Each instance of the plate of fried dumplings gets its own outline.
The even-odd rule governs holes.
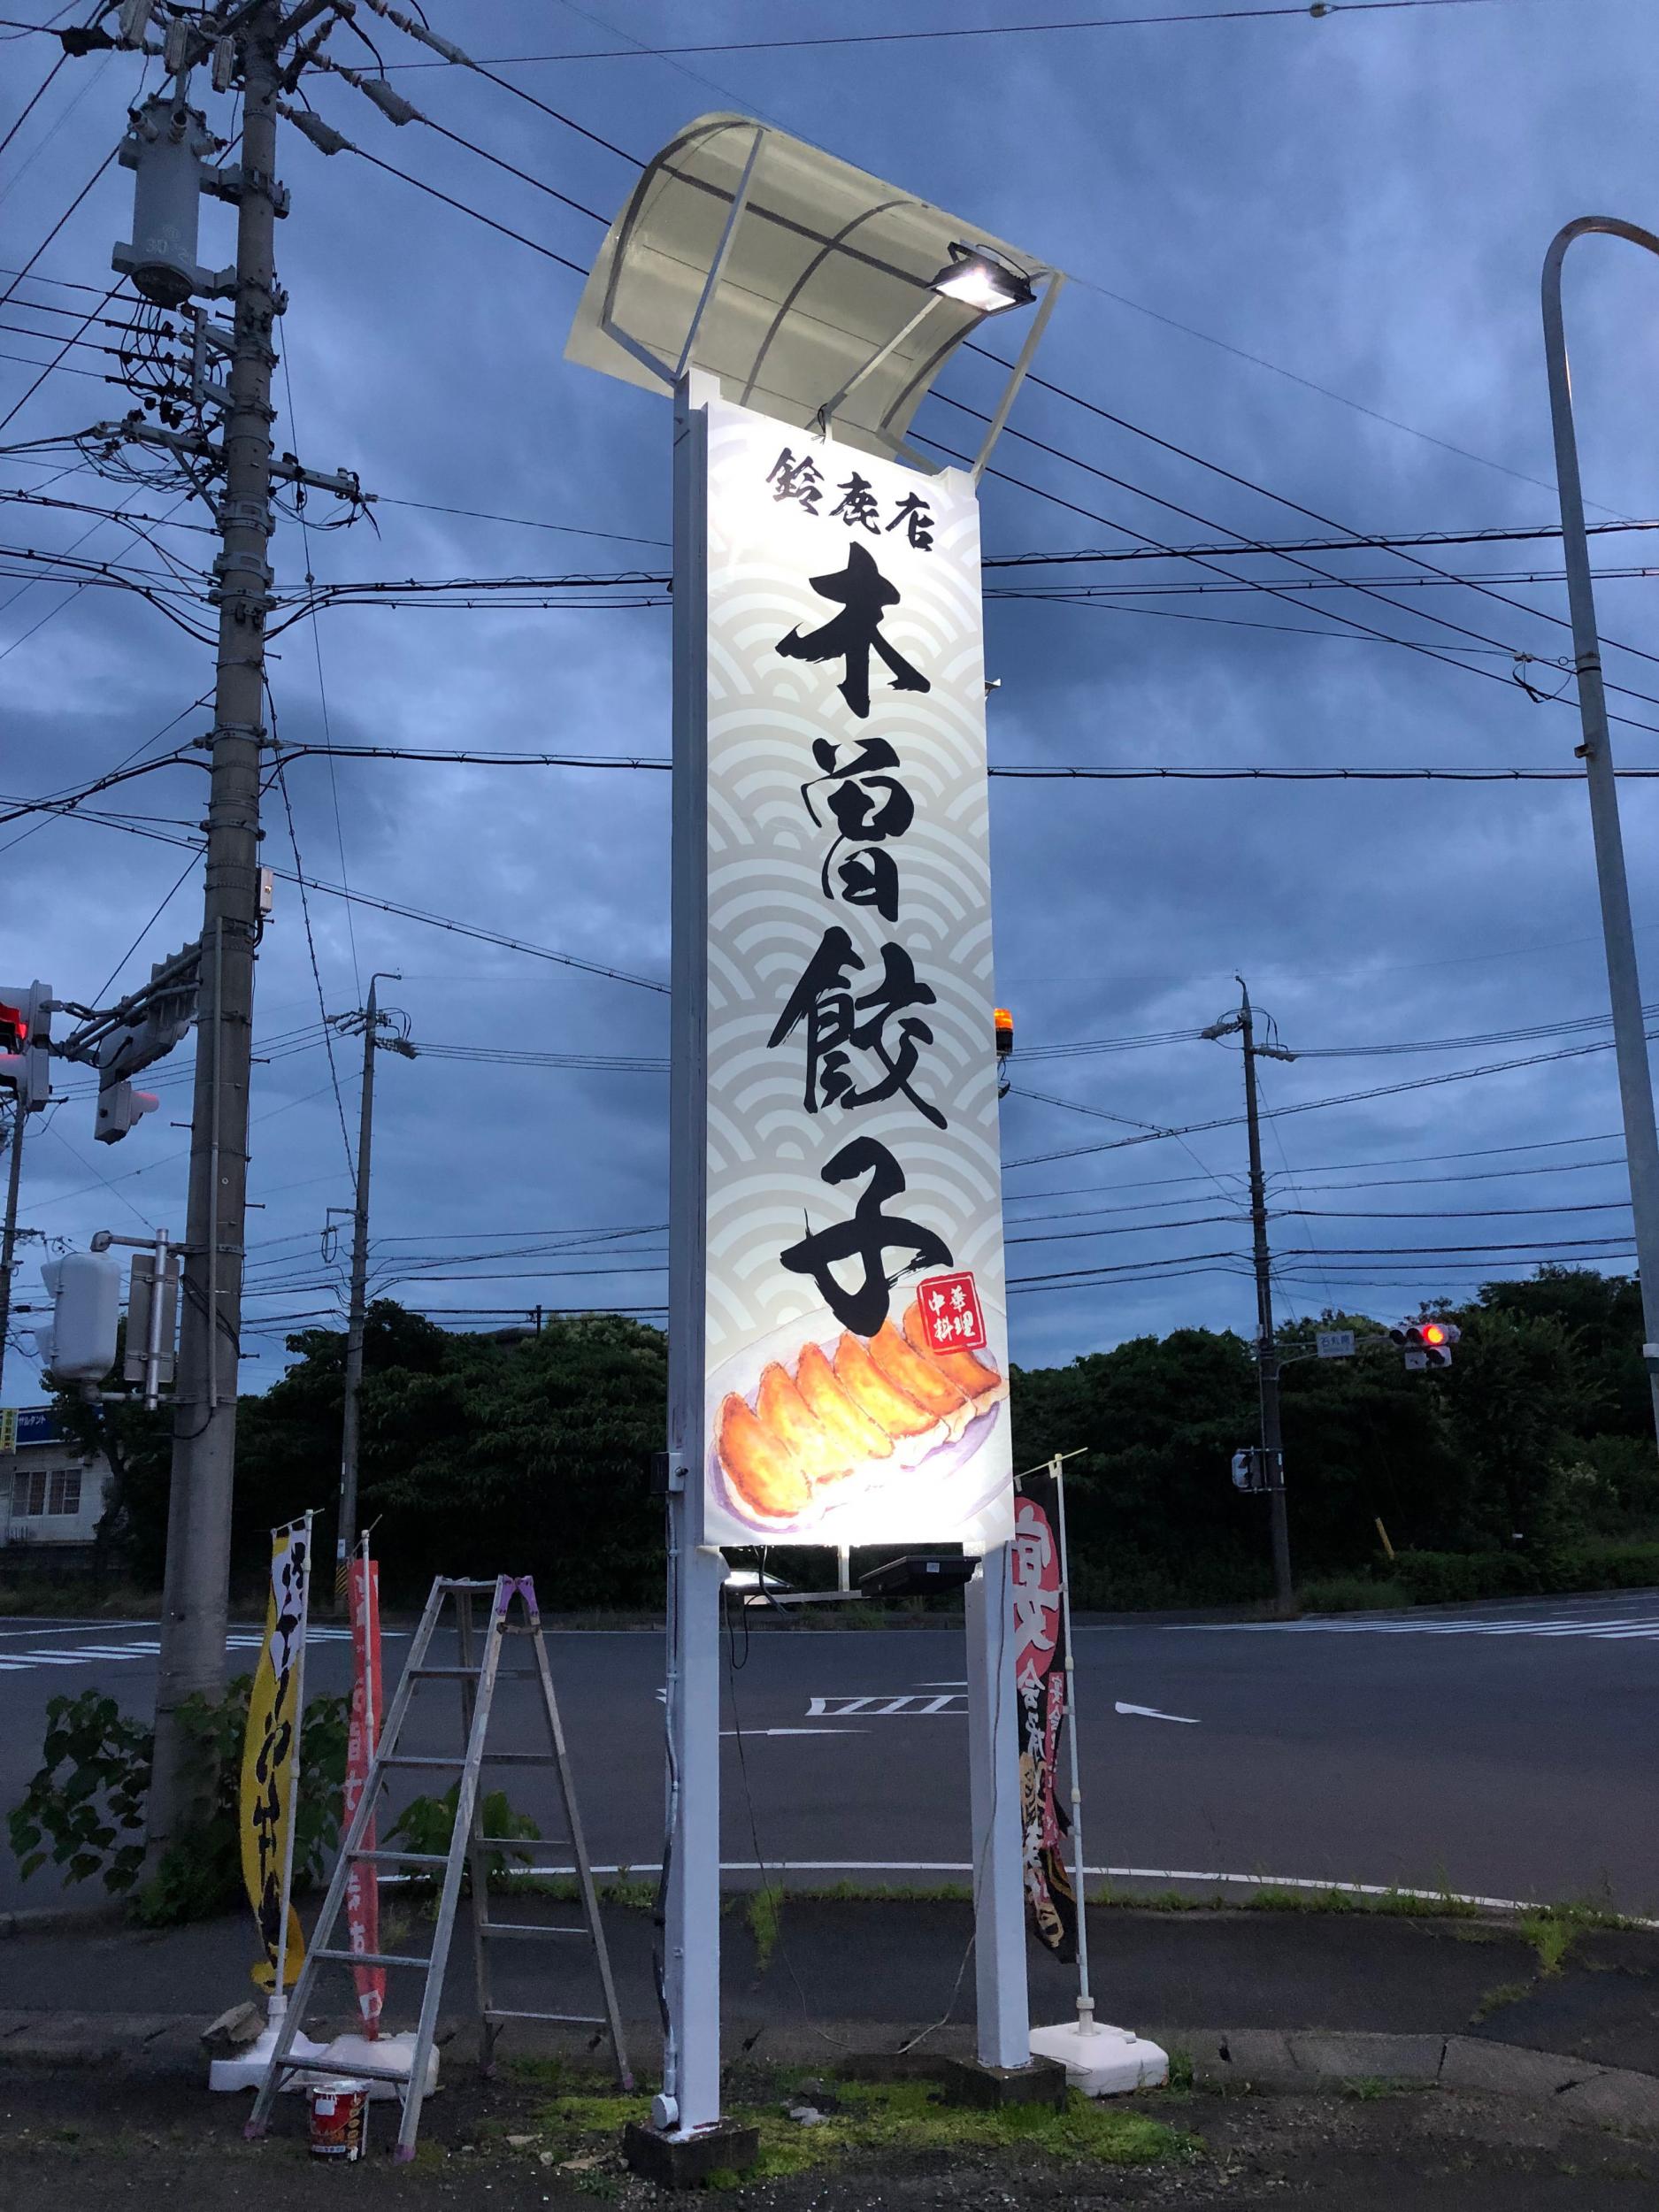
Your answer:
[[[994,1428],[1009,1385],[987,1354],[958,1349],[934,1351],[928,1344],[914,1296],[896,1326],[890,1317],[874,1336],[812,1334],[810,1323],[793,1323],[728,1363],[715,1413],[710,1455],[728,1503],[738,1518],[773,1538],[850,1516],[879,1493],[907,1506],[966,1471]],[[987,1483],[986,1498],[950,1498],[952,1518],[970,1519],[999,1485]]]

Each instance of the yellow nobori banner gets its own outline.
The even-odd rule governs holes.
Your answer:
[[[265,1952],[251,1973],[256,1984],[268,1990],[274,1985],[286,1919],[286,1955],[282,1959],[282,1986],[292,1987],[303,1962],[303,1939],[290,1902],[293,1830],[310,1575],[310,1517],[273,1532],[265,1635],[251,1691],[240,1790],[241,1856],[244,1879]]]

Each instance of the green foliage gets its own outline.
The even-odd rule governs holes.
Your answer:
[[[759,2160],[747,2173],[714,2174],[706,2185],[723,2190],[787,2178],[861,2161],[880,2170],[908,2154],[1020,2149],[1037,2152],[1059,2164],[1136,2167],[1202,2155],[1201,2144],[1142,2111],[1091,2101],[1072,2090],[1062,2108],[1032,2106],[985,2109],[948,2105],[933,2085],[922,2079],[879,2084],[835,2079],[832,2106],[820,2123],[807,2127],[787,2117],[798,2075],[780,2077],[767,2085],[772,2093],[726,2101],[730,2118],[758,2128]],[[611,2152],[624,2123],[645,2118],[646,2102],[635,2095],[563,2095],[537,2116],[547,2144],[560,2159],[572,2160]]]
[[[172,1925],[212,1915],[234,1904],[242,1895],[238,1797],[251,1677],[234,1679],[219,1701],[194,1696],[180,1709],[193,1755],[198,1816],[161,1855],[150,1878],[137,1888],[144,1855],[143,1832],[153,1749],[153,1731],[122,1713],[113,1698],[95,1691],[50,1700],[42,1764],[7,1819],[11,1844],[25,1878],[51,1859],[73,1883],[97,1878],[112,1895],[133,1894],[134,1917],[150,1926]],[[320,1878],[337,1838],[340,1794],[345,1770],[348,1708],[344,1698],[320,1695],[306,1704],[295,1830],[296,1894]]]
[[[1659,1455],[1654,1451],[1638,1289],[1630,1279],[1552,1267],[1523,1282],[1492,1282],[1455,1314],[1463,1333],[1449,1371],[1409,1374],[1376,1319],[1339,1312],[1286,1320],[1280,1333],[1292,1552],[1309,1602],[1322,1609],[1629,1585],[1659,1577],[1654,1556],[1632,1549],[1659,1536]],[[360,1492],[365,1521],[377,1521],[388,1602],[423,1594],[434,1573],[530,1572],[545,1609],[658,1608],[662,1584],[661,1507],[649,1495],[648,1464],[665,1430],[666,1346],[662,1332],[617,1315],[559,1317],[534,1338],[511,1345],[457,1333],[381,1300],[366,1317]],[[1256,1380],[1249,1345],[1231,1333],[1182,1328],[1160,1340],[1141,1336],[1055,1368],[1012,1371],[1010,1417],[1018,1465],[1082,1447],[1066,1468],[1075,1594],[1079,1608],[1128,1610],[1262,1602],[1272,1591],[1264,1501],[1232,1489],[1230,1455],[1256,1433]],[[240,1573],[263,1566],[265,1532],[313,1502],[316,1470],[338,1454],[343,1337],[314,1328],[288,1340],[296,1361],[269,1390],[241,1405],[234,1539]],[[164,1423],[129,1404],[105,1411],[117,1470],[115,1518],[135,1578],[157,1584],[165,1545],[168,1448]],[[1361,1348],[1347,1361],[1300,1357],[1315,1325],[1354,1327]],[[823,1581],[827,1563],[809,1552],[770,1563],[804,1587]],[[804,1628],[847,1626],[860,1609],[805,1609]],[[1401,1557],[1385,1571],[1375,1527],[1379,1517]],[[333,1529],[318,1526],[319,1556],[332,1555]],[[96,1417],[65,1404],[72,1423]]]
[[[448,1854],[453,1836],[459,1790],[458,1781],[440,1795],[421,1795],[410,1801],[387,1832],[388,1844],[400,1844],[412,1851],[442,1856]],[[537,1839],[541,1832],[532,1816],[513,1809],[504,1790],[488,1793],[480,1807],[481,1830],[486,1838]],[[509,1848],[491,1848],[487,1858],[487,1882],[491,1886],[505,1881],[511,1863],[531,1864],[531,1854]],[[470,1865],[463,1873],[463,1893],[470,1891]]]
[[[136,1882],[142,1862],[144,1812],[150,1781],[152,1732],[122,1713],[114,1697],[89,1690],[78,1697],[57,1696],[49,1701],[41,1766],[7,1818],[10,1844],[25,1879],[50,1862],[62,1867],[71,1883],[100,1875],[111,1894],[126,1894]]]
[[[746,1916],[755,1946],[757,1973],[764,1974],[770,1963],[780,1932],[784,1902],[784,1891],[778,1886],[764,1886],[750,1893],[746,1904]]]

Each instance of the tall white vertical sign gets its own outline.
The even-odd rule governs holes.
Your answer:
[[[925,476],[710,396],[701,533],[706,563],[706,851],[703,994],[703,1436],[688,1478],[703,1486],[706,1543],[1004,1542],[1011,1532],[1008,1370],[1000,1194],[978,506],[965,473]]]

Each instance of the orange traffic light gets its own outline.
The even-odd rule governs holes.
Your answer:
[[[995,1050],[999,1057],[1005,1057],[1011,1054],[1014,1043],[1014,1024],[1011,1011],[1004,1008],[996,1008],[994,1013]]]

